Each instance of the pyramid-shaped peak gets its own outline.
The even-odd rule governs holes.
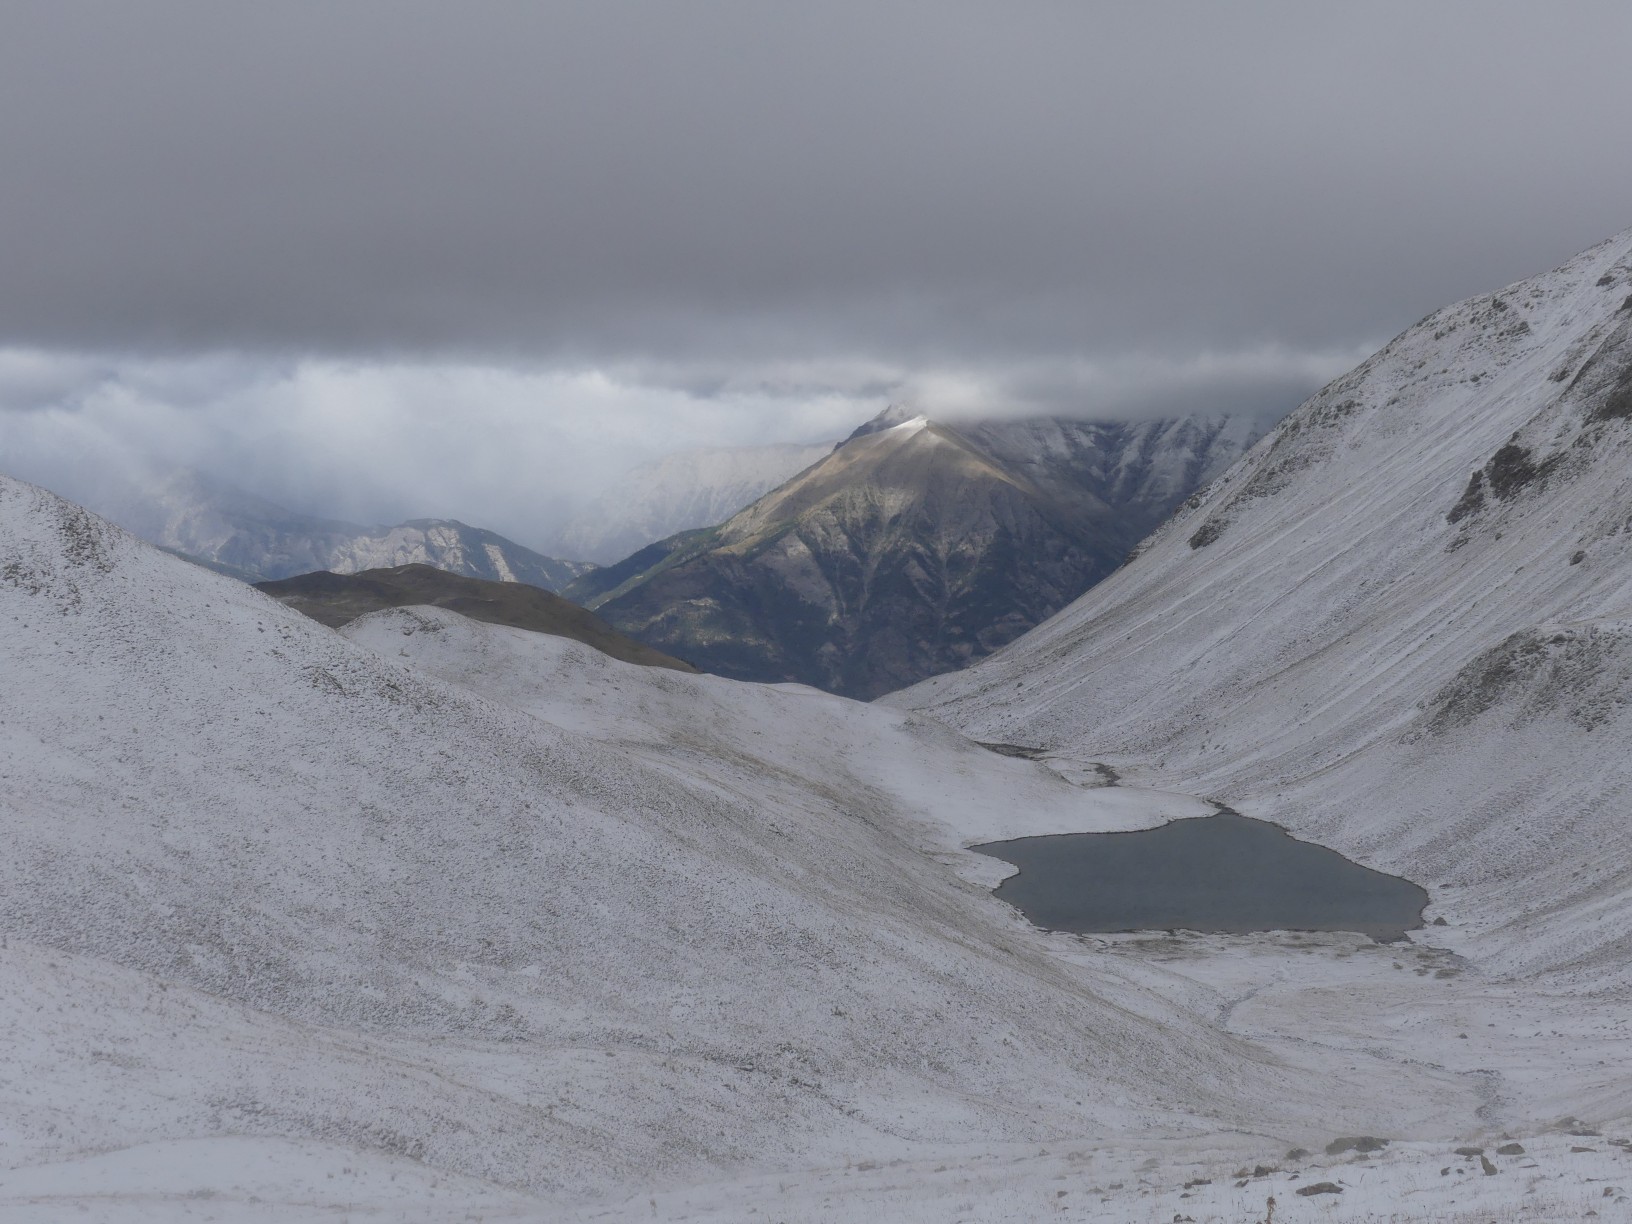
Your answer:
[[[837,450],[855,439],[887,430],[918,420],[928,420],[916,408],[900,403],[892,403],[872,418],[858,427],[834,448]]]

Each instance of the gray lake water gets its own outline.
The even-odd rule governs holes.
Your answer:
[[[1020,871],[999,885],[995,895],[1019,909],[1038,927],[1071,932],[1098,933],[1174,928],[1224,933],[1282,930],[1359,932],[1381,941],[1395,940],[1420,925],[1428,893],[1410,881],[1358,865],[1326,847],[1296,840],[1278,826],[1225,811],[1210,817],[1178,820],[1158,828],[1133,832],[1032,837],[969,847],[975,851],[1014,864]]]

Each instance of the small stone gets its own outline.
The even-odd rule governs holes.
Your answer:
[[[1251,1176],[1259,1178],[1270,1176],[1280,1170],[1277,1168],[1261,1165],[1256,1165]]]
[[[1307,1150],[1300,1147],[1289,1150],[1284,1158],[1288,1161],[1296,1161],[1308,1158],[1312,1154]]]
[[[1597,1149],[1588,1146],[1572,1145],[1570,1149],[1570,1153],[1595,1153]]]
[[[1315,1183],[1301,1188],[1296,1191],[1298,1195],[1306,1197],[1327,1194],[1340,1194],[1344,1192],[1342,1187],[1331,1181]]]
[[[1448,924],[1446,919],[1442,916],[1438,916],[1433,919],[1432,925],[1437,926],[1447,926]]]
[[[1483,1170],[1486,1175],[1494,1175],[1499,1172],[1498,1168],[1488,1157],[1481,1155],[1479,1159]]]
[[[1328,1144],[1325,1150],[1327,1155],[1337,1155],[1350,1151],[1365,1153],[1379,1151],[1388,1146],[1390,1140],[1367,1136],[1337,1138]]]
[[[1483,1147],[1471,1146],[1464,1146],[1454,1149],[1454,1154],[1470,1158],[1482,1155],[1484,1151]]]
[[[1526,1149],[1520,1144],[1516,1142],[1511,1142],[1499,1146],[1496,1150],[1496,1154],[1505,1156],[1522,1155],[1526,1154]]]

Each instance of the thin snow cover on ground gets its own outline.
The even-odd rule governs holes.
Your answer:
[[[1340,1125],[1428,1126],[1430,1112],[1357,1096],[1361,1077],[1346,1067],[1318,1086],[1307,1069],[1220,1033],[1125,975],[1063,964],[1044,939],[951,866],[984,864],[958,845],[998,834],[1115,826],[1129,817],[1045,770],[974,746],[927,719],[798,690],[765,690],[702,676],[680,685],[560,640],[477,624],[442,611],[390,612],[359,624],[353,643],[237,583],[173,559],[40,489],[0,479],[0,784],[6,855],[0,862],[0,1005],[5,1163],[15,1171],[163,1143],[171,1198],[223,1187],[210,1139],[263,1138],[280,1160],[311,1149],[372,1152],[550,1201],[706,1181],[728,1168],[784,1168],[952,1148],[1123,1134],[1200,1135],[1229,1122],[1297,1138]],[[1136,800],[1139,821],[1196,811],[1193,800]],[[100,1162],[99,1179],[143,1164]]]
[[[987,751],[919,716],[790,687],[767,688],[624,665],[578,644],[416,608],[374,614],[337,635],[242,586],[165,556],[42,490],[0,479],[0,813],[9,853],[0,863],[1,1214],[8,1220],[711,1219],[1106,1219],[1236,1219],[1261,1195],[1335,1176],[1351,1189],[1337,1218],[1365,1219],[1359,1185],[1430,1185],[1424,1205],[1491,1201],[1492,1191],[1426,1172],[1448,1143],[1505,1124],[1486,1072],[1445,1061],[1460,1043],[1420,998],[1430,990],[1555,1064],[1527,1098],[1607,1117],[1575,1089],[1632,1060],[1623,1017],[1554,1017],[1559,1036],[1531,1045],[1535,1011],[1439,975],[1451,954],[1424,947],[1407,958],[1352,936],[1254,952],[1184,936],[1090,940],[1037,933],[984,890],[1004,867],[959,848],[991,837],[1142,826],[1211,809],[1183,796],[1076,787],[1044,765]],[[1380,1180],[1352,1153],[1286,1163],[1282,1153],[1349,1133],[1394,1137],[1399,1181]],[[1574,1203],[1587,1177],[1622,1158],[1606,1143],[1534,1202]],[[1382,1038],[1350,1006],[1357,981],[1398,992]],[[1229,1172],[1285,1165],[1237,1189]]]
[[[983,739],[1050,749],[1049,763],[999,756],[908,710],[621,665],[580,646],[419,608],[380,613],[336,635],[238,584],[171,559],[42,490],[0,479],[0,1084],[0,1217],[28,1220],[552,1219],[1261,1220],[1273,1194],[1277,1220],[1616,1218],[1632,1178],[1626,795],[1632,379],[1631,235],[1544,278],[1440,313],[1311,402],[1153,541],[1142,557],[1063,615],[972,673],[908,693]],[[1389,947],[1351,936],[1050,935],[1034,930],[985,891],[1003,866],[960,849],[996,837],[1123,827],[1207,811],[1214,797],[1430,887],[1439,925]],[[1080,788],[1096,760],[1172,795]]]
[[[427,675],[514,707],[565,731],[586,734],[601,743],[641,749],[645,759],[688,780],[752,777],[768,772],[836,786],[852,780],[893,813],[893,820],[910,820],[919,845],[941,853],[962,874],[984,873],[980,856],[946,851],[998,838],[1073,832],[1111,832],[1155,827],[1171,820],[1211,815],[1217,807],[1193,796],[1144,788],[1083,789],[1066,781],[1057,771],[977,746],[938,722],[884,706],[849,702],[801,685],[748,685],[711,676],[648,677],[596,650],[566,638],[477,623],[447,609],[420,607],[374,612],[343,627],[342,635]]]
[[[1491,1134],[1573,1127],[1572,1114],[1624,1133],[1632,1110],[1632,825],[1627,767],[1632,741],[1632,231],[1543,276],[1437,312],[1308,402],[1149,541],[1137,559],[1053,620],[967,672],[926,682],[887,701],[933,713],[978,738],[1037,746],[1053,759],[1107,762],[1129,779],[1212,797],[1430,888],[1434,921],[1404,952],[1265,937],[1245,945],[1187,936],[1127,939],[1099,952],[1162,961],[1218,997],[1222,1025],[1270,1046],[1374,1047],[1481,1085],[1477,1116]],[[1582,1218],[1589,1205],[1543,1202],[1538,1172],[1522,1194],[1494,1176],[1488,1187],[1519,1218]],[[1429,1196],[1399,1202],[1405,1218],[1428,1218]],[[1618,1192],[1596,1210],[1626,1218]]]

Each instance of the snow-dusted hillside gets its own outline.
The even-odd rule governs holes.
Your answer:
[[[589,507],[575,515],[547,547],[558,554],[610,565],[654,542],[683,531],[718,524],[829,453],[832,443],[790,444],[699,449],[674,453],[631,469]]]
[[[236,582],[190,566],[33,487],[0,479],[0,825],[8,850],[0,860],[0,1022],[8,1071],[0,1101],[8,1164],[35,1164],[138,1144],[244,1136],[375,1152],[522,1191],[578,1194],[699,1179],[745,1161],[765,1166],[902,1151],[927,1143],[1051,1142],[1092,1131],[1205,1130],[1209,1112],[1294,1134],[1331,1125],[1307,1073],[1217,1033],[1119,975],[1066,964],[971,877],[1001,869],[956,849],[964,837],[1125,823],[1207,810],[1203,804],[1079,790],[1034,765],[989,753],[925,720],[797,689],[775,690],[621,664],[574,642],[469,621],[443,609],[375,613],[340,636]]]
[[[1141,421],[1098,421],[1053,417],[954,423],[961,433],[1011,469],[1057,496],[1085,495],[1144,525],[1154,526],[1189,494],[1227,470],[1274,424],[1273,418],[1221,413]]]
[[[454,520],[420,519],[388,527],[362,528],[333,543],[321,568],[344,574],[422,564],[463,576],[501,582],[518,582],[555,592],[594,567],[584,562],[562,560],[537,553],[493,532]]]
[[[1266,1199],[1337,1178],[1349,1193],[1317,1202],[1323,1219],[1386,1219],[1403,1196],[1437,1221],[1531,1186],[1538,1209],[1581,1212],[1627,1159],[1612,1145],[1578,1157],[1561,1134],[1527,1140],[1533,1157],[1501,1157],[1502,1180],[1441,1166],[1453,1142],[1573,1111],[1600,1120],[1628,1112],[1614,1069],[1632,1060],[1625,1010],[1561,1007],[1463,973],[1464,962],[1433,945],[1382,947],[1352,936],[1079,938],[1036,933],[985,890],[1006,868],[959,846],[999,836],[1142,826],[1211,809],[1180,794],[1079,788],[1039,765],[990,752],[917,715],[823,695],[626,665],[578,643],[418,607],[373,613],[335,634],[239,584],[168,557],[39,489],[0,482],[0,1157],[0,1217],[25,1224],[330,1221],[784,1219],[789,1221],[1254,1218]],[[1320,1153],[1345,1133],[1394,1137],[1384,1154]],[[1519,1072],[1503,1077],[1484,1065],[1495,1050]]]
[[[1132,777],[1215,797],[1427,885],[1467,950],[1488,966],[1587,988],[1632,987],[1632,402],[1632,230],[1537,278],[1439,310],[1306,403],[1152,538],[1140,558],[1021,641],[971,671],[930,681],[890,700],[931,711],[982,738],[1032,743],[1115,763]]]

